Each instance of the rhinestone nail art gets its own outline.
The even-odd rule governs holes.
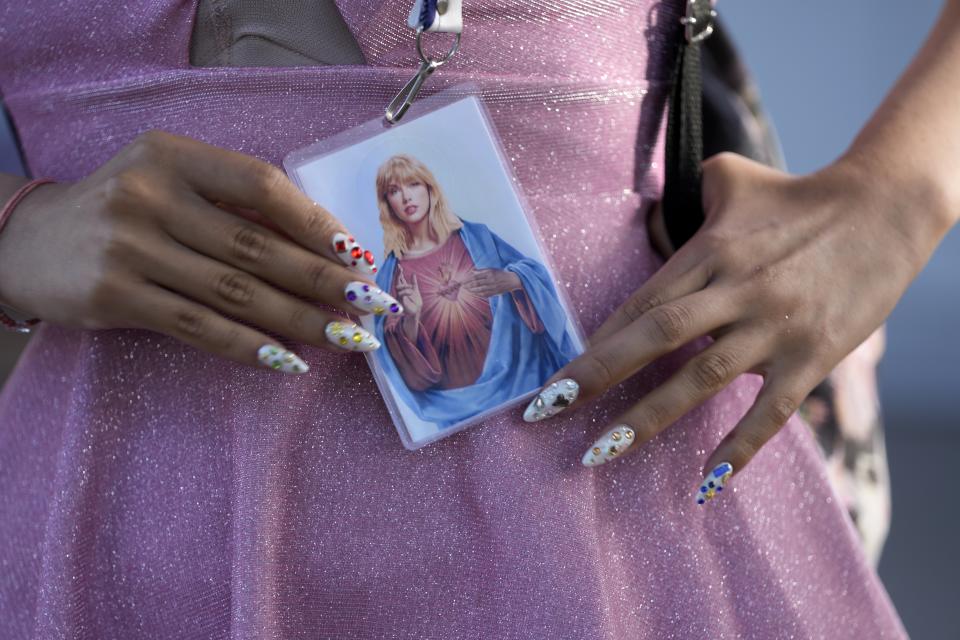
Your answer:
[[[528,422],[535,422],[552,416],[562,411],[575,401],[579,392],[579,384],[572,379],[566,378],[553,383],[544,388],[530,403],[526,409],[523,416],[524,420]]]
[[[267,344],[262,346],[258,351],[258,361],[264,366],[269,368],[287,373],[306,373],[309,369],[308,365],[293,352],[274,345]]]
[[[716,494],[724,490],[724,486],[731,476],[733,471],[733,466],[728,462],[722,462],[713,469],[704,479],[700,486],[696,496],[696,500],[698,504],[704,504],[705,502],[714,498]]]
[[[348,322],[334,321],[327,324],[325,334],[329,342],[342,349],[352,351],[371,351],[379,348],[381,344],[373,335],[358,325]]]
[[[377,272],[374,255],[371,251],[362,249],[352,236],[337,232],[333,238],[333,248],[337,256],[345,265],[358,272],[369,275]]]
[[[633,429],[625,425],[618,425],[599,438],[584,454],[581,461],[584,466],[598,466],[620,456],[636,442],[636,435]]]
[[[400,315],[403,310],[402,306],[391,296],[379,288],[359,281],[347,283],[344,293],[346,299],[354,306],[366,313],[371,313],[375,315]]]

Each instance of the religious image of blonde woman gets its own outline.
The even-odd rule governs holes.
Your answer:
[[[403,316],[377,319],[375,333],[386,347],[376,354],[403,399],[420,418],[446,428],[484,410],[533,390],[577,354],[576,340],[570,332],[567,315],[557,296],[550,274],[541,262],[524,255],[483,224],[466,220],[453,212],[440,185],[426,164],[408,154],[390,156],[379,168],[376,178],[376,194],[384,237],[385,259],[377,278],[379,286],[401,301],[404,308]]]

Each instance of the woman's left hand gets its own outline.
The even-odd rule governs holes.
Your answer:
[[[505,293],[521,288],[522,284],[517,274],[509,271],[497,269],[482,269],[473,271],[461,284],[477,296],[487,298]]]
[[[591,338],[591,347],[552,377],[526,410],[525,419],[535,421],[558,413],[568,406],[583,406],[658,358],[703,335],[715,341],[619,417],[583,455],[584,465],[595,466],[634,450],[747,372],[761,375],[765,382],[752,407],[705,462],[703,491],[712,497],[734,470],[739,471],[786,422],[817,383],[882,323],[928,259],[941,235],[922,229],[921,217],[904,213],[925,206],[917,196],[909,200],[905,189],[871,179],[869,172],[853,164],[838,162],[815,174],[794,177],[729,152],[712,157],[704,163],[703,200],[707,219],[701,229],[665,265],[623,303]]]

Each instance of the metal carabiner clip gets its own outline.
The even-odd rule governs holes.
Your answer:
[[[718,15],[708,0],[688,0],[685,15],[679,18],[680,23],[684,25],[685,40],[689,43],[699,42],[710,36],[714,30],[714,19]],[[702,21],[703,27],[699,26]]]
[[[395,124],[400,120],[409,108],[419,92],[425,80],[439,67],[450,59],[458,50],[461,38],[461,34],[457,32],[455,40],[447,54],[439,59],[434,59],[425,55],[422,48],[422,35],[424,30],[422,26],[416,29],[416,44],[417,52],[421,62],[418,70],[411,80],[406,84],[386,108],[385,117],[388,123]]]

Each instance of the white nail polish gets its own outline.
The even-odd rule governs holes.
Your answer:
[[[575,401],[579,392],[579,384],[572,379],[566,378],[553,383],[544,388],[530,403],[526,409],[523,416],[524,420],[528,422],[535,422],[552,416],[562,411]]]
[[[354,306],[366,313],[371,313],[375,315],[400,315],[403,310],[402,306],[391,296],[379,288],[359,281],[354,281],[347,284],[344,292],[345,298]]]
[[[722,462],[715,467],[704,479],[699,488],[696,497],[697,504],[702,504],[714,498],[716,494],[723,491],[725,485],[733,473],[733,466],[728,462]]]
[[[261,347],[258,351],[258,361],[264,366],[269,368],[287,373],[305,373],[309,370],[309,366],[293,352],[284,349],[275,345],[267,344]]]
[[[337,256],[345,265],[358,272],[366,275],[375,274],[377,270],[373,253],[368,250],[363,250],[353,237],[339,232],[334,235],[332,243],[334,252]]]
[[[348,322],[334,321],[326,324],[325,334],[329,342],[342,349],[353,351],[371,351],[380,347],[381,343],[370,333],[358,325]]]
[[[626,425],[617,425],[602,436],[586,451],[581,461],[584,466],[598,466],[620,456],[636,442],[636,435],[633,429]]]

